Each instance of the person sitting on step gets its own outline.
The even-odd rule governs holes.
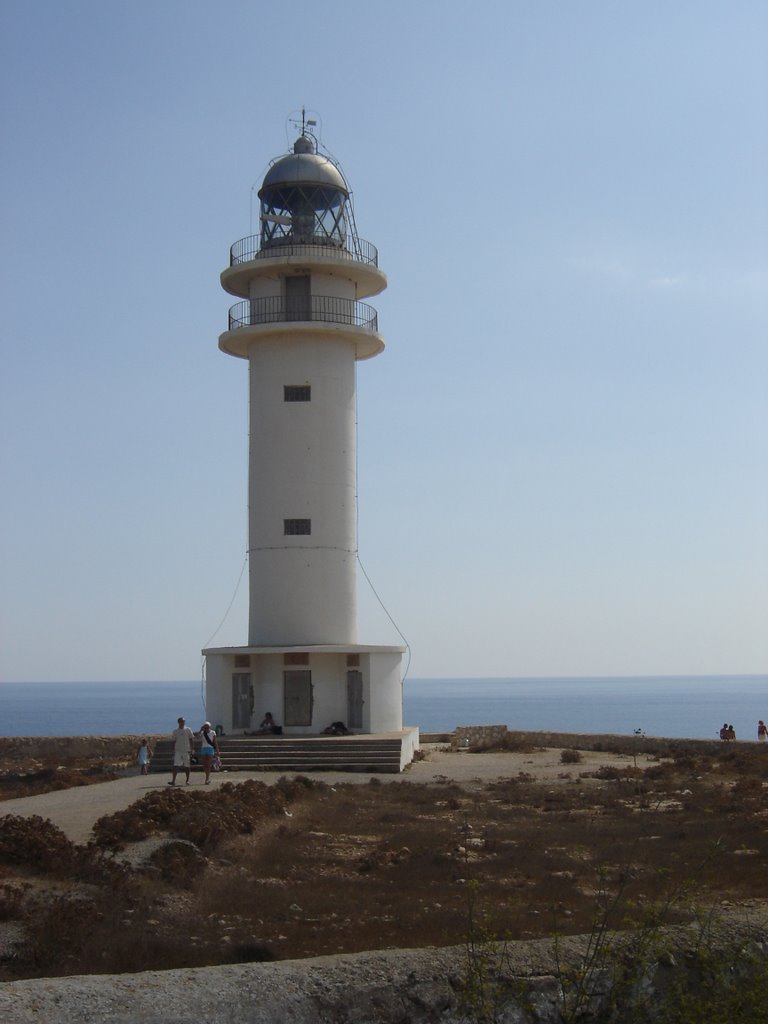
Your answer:
[[[271,713],[267,712],[262,721],[259,729],[255,731],[252,735],[278,735],[282,733],[282,728],[276,725]]]

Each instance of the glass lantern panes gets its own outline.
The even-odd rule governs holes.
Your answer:
[[[320,186],[281,186],[265,191],[261,201],[262,248],[288,243],[345,246],[347,233],[346,196],[336,189]]]

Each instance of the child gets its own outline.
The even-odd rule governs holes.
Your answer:
[[[149,771],[149,764],[152,754],[152,750],[148,743],[147,739],[143,737],[136,751],[135,759],[140,767],[142,775],[148,775]]]

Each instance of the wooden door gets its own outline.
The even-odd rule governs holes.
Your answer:
[[[232,678],[232,729],[246,729],[250,727],[251,709],[251,673],[233,673]]]
[[[285,277],[286,320],[293,321],[304,321],[312,319],[310,312],[311,306],[310,276],[306,275]]]
[[[311,677],[311,670],[285,670],[284,675],[284,725],[289,726],[310,726],[312,722],[313,699]]]
[[[347,670],[347,727],[351,729],[361,729],[363,725],[363,690],[362,673],[358,670]]]

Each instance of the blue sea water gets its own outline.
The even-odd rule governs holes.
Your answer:
[[[183,714],[195,729],[205,720],[201,680],[194,682],[66,682],[0,683],[0,713],[4,734],[14,736],[113,735],[169,732],[176,727],[176,719]]]
[[[734,724],[738,739],[755,739],[757,718],[768,719],[768,675],[724,676],[522,678],[406,679],[404,686],[404,721],[426,732],[450,731],[458,725],[505,724],[514,729],[631,734],[639,728],[647,735],[714,739],[724,721]],[[109,735],[171,732],[181,714],[196,728],[206,718],[200,680],[171,682],[0,683],[0,712],[4,735]]]

